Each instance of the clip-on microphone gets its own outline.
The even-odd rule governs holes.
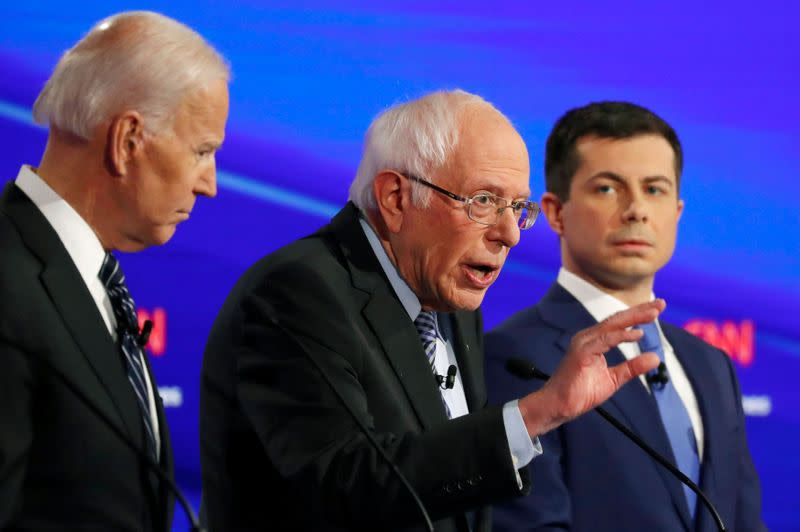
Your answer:
[[[662,389],[669,381],[669,375],[665,363],[661,362],[654,373],[646,375],[645,379],[647,383],[654,387],[658,389]]]
[[[457,373],[457,365],[449,365],[446,376],[435,374],[436,381],[441,389],[453,389],[455,382],[455,377]]]
[[[142,326],[141,331],[137,330],[134,330],[134,336],[140,348],[144,349],[149,340],[149,338],[153,328],[153,322],[150,320],[146,320]]]

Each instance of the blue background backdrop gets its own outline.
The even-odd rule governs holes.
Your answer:
[[[645,6],[639,2],[574,2],[562,7],[524,1],[384,2],[278,2],[197,0],[130,3],[108,0],[73,3],[66,9],[61,2],[15,2],[4,5],[0,26],[0,182],[14,178],[21,163],[38,164],[47,132],[31,124],[30,107],[60,55],[101,18],[124,9],[153,9],[179,19],[197,29],[229,59],[233,72],[228,140],[218,157],[219,197],[201,203],[168,246],[122,257],[133,295],[144,310],[165,309],[166,350],[152,360],[160,386],[167,389],[178,482],[196,499],[199,495],[198,384],[203,345],[216,313],[236,279],[257,258],[323,224],[343,203],[360,155],[362,136],[373,116],[387,105],[440,88],[461,88],[484,95],[512,119],[529,145],[532,165],[531,185],[536,197],[543,191],[543,145],[550,126],[566,109],[598,99],[627,99],[654,109],[677,129],[687,153],[681,193],[686,202],[675,258],[657,279],[657,294],[670,303],[666,318],[681,325],[698,318],[715,324],[753,322],[753,361],[737,364],[744,394],[749,397],[748,432],[754,459],[763,482],[764,518],[772,530],[800,530],[800,497],[794,481],[800,476],[800,391],[800,334],[796,325],[800,309],[800,219],[795,203],[800,191],[800,108],[795,101],[800,90],[800,40],[796,27],[800,8],[787,1],[697,3],[684,0]],[[542,222],[524,235],[484,305],[487,327],[537,300],[555,276],[559,263],[557,240]],[[177,510],[175,530],[185,530],[185,521]]]

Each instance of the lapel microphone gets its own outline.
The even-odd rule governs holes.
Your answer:
[[[452,389],[455,384],[455,379],[457,372],[457,365],[449,365],[446,376],[435,374],[436,381],[441,389]]]
[[[664,362],[660,362],[660,363],[655,372],[651,374],[647,374],[645,377],[646,382],[657,389],[663,389],[665,385],[669,382],[669,375],[666,366]]]
[[[143,350],[148,342],[153,326],[153,322],[150,320],[146,320],[142,326],[141,330],[136,329],[134,332],[134,336],[140,348]]]
[[[666,458],[650,446],[636,434],[600,406],[594,409],[597,413],[662,466],[666,469],[682,483],[695,492],[709,510],[719,530],[723,532],[727,530],[718,512],[706,495],[697,485]],[[526,380],[538,379],[545,381],[549,380],[551,376],[539,370],[533,363],[521,358],[511,357],[506,360],[505,369],[514,376]],[[664,378],[662,386],[669,380],[663,361],[652,379],[658,379],[659,384]]]
[[[125,328],[133,338],[136,344],[140,349],[144,350],[151,334],[153,327],[153,322],[150,320],[146,320],[140,329],[137,324],[132,324]]]

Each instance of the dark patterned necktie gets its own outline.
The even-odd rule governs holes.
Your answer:
[[[669,439],[678,468],[695,483],[699,483],[700,465],[697,444],[694,432],[688,412],[670,379],[664,383],[654,382],[651,386],[651,391],[658,406],[661,419]],[[648,351],[656,353],[663,363],[665,356],[658,328],[654,322],[638,326],[645,334],[638,342],[642,352]],[[686,486],[682,486],[684,491],[691,516],[695,516],[696,500],[696,494]]]
[[[141,411],[144,430],[146,436],[148,450],[152,459],[158,463],[153,424],[145,375],[146,371],[143,365],[143,355],[138,338],[138,322],[135,304],[127,288],[124,275],[117,260],[112,254],[108,253],[105,257],[99,273],[99,278],[105,287],[109,297],[117,324],[118,341],[123,357],[128,379],[132,387]]]
[[[421,311],[413,322],[417,330],[433,374],[437,375],[435,363],[436,361],[436,341],[439,336],[437,318],[435,313],[431,311]],[[451,418],[451,413],[448,405],[443,396],[441,396],[448,418]]]

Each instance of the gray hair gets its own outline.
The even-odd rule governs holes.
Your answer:
[[[224,59],[198,33],[181,23],[158,13],[143,11],[135,11],[116,14],[99,22],[72,48],[64,53],[34,104],[33,113],[35,121],[40,124],[50,125],[88,140],[97,126],[124,110],[137,110],[144,118],[145,130],[150,133],[171,127],[175,112],[188,91],[201,89],[217,79],[230,80],[230,69]]]
[[[467,106],[478,105],[487,106],[503,116],[496,108],[479,96],[460,90],[433,92],[421,98],[393,106],[385,110],[374,119],[366,133],[362,158],[349,192],[349,199],[363,211],[377,208],[372,187],[375,176],[382,170],[389,169],[421,178],[432,182],[432,174],[446,164],[458,145],[462,113]],[[412,180],[411,185],[413,203],[421,208],[428,208],[432,190]]]

